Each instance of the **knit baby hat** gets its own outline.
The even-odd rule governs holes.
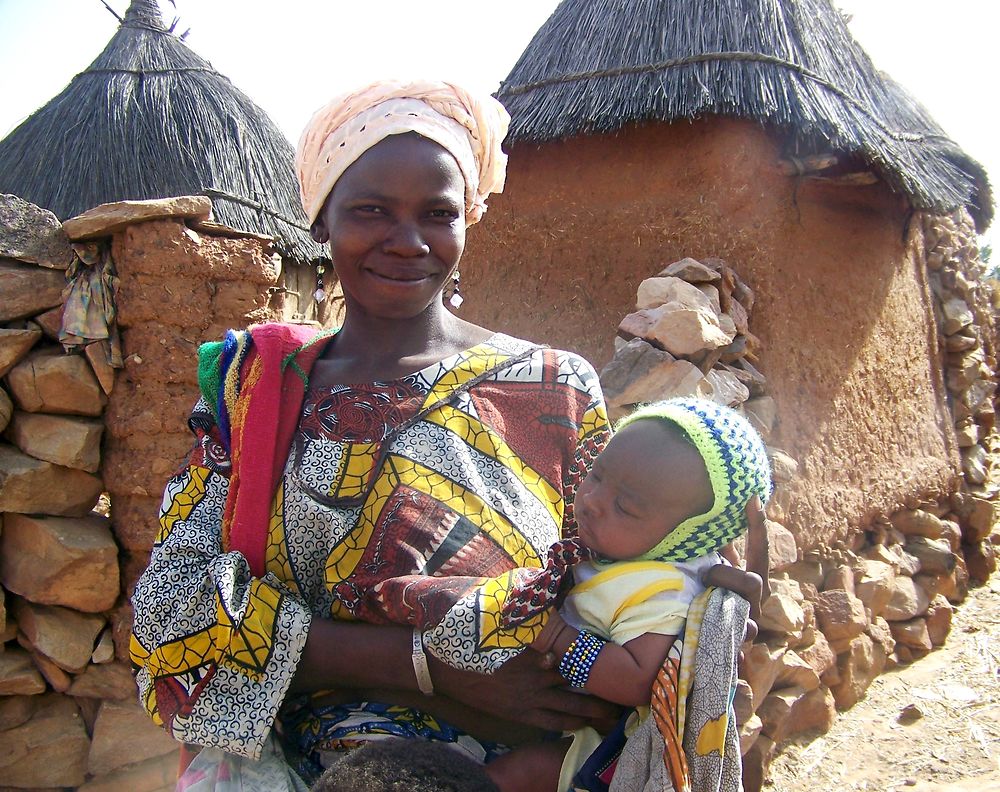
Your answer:
[[[745,511],[748,503],[756,494],[764,505],[770,496],[772,488],[770,465],[762,439],[748,421],[734,410],[707,400],[691,398],[675,398],[642,406],[618,422],[616,431],[639,420],[657,419],[678,427],[699,452],[706,466],[714,495],[714,502],[710,511],[685,519],[659,543],[639,558],[644,560],[687,561],[718,550],[745,532],[748,526]]]

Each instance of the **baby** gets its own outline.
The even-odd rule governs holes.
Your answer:
[[[483,767],[458,751],[443,743],[397,738],[386,738],[370,742],[346,754],[329,768],[311,788],[310,792],[498,792],[497,788],[486,775]]]
[[[689,604],[708,584],[723,583],[750,599],[753,593],[739,589],[745,578],[728,579],[725,566],[705,574],[722,560],[720,552],[747,529],[745,510],[755,496],[765,503],[771,491],[770,469],[763,442],[748,422],[736,412],[703,399],[674,399],[642,407],[619,423],[617,430],[580,486],[574,504],[580,539],[598,558],[573,566],[573,584],[559,613],[552,613],[531,648],[558,658],[558,668],[569,684],[628,707],[648,708],[654,682],[677,636],[682,635]],[[520,747],[492,762],[486,769],[501,790],[560,792],[577,788],[576,773],[602,740],[594,729],[583,729],[570,738]]]

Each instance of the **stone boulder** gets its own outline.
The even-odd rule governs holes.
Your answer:
[[[105,701],[101,706],[93,730],[93,737],[87,764],[90,774],[102,775],[121,768],[138,760],[173,753],[178,749],[178,744],[162,729],[154,725],[145,711],[138,704],[112,701]],[[123,752],[122,745],[127,745],[129,750]]]
[[[758,626],[761,631],[781,633],[782,634],[799,633],[805,625],[805,616],[802,606],[791,597],[781,593],[774,593],[763,603],[758,620]]]
[[[810,732],[826,733],[831,728],[836,718],[836,709],[833,695],[828,688],[815,688],[808,691],[798,687],[788,687],[771,693],[763,703],[758,711],[762,724],[762,733],[775,742],[781,742],[795,735]]]
[[[100,466],[101,439],[104,426],[102,420],[53,415],[44,413],[17,412],[6,433],[7,438],[25,453],[33,457],[67,467],[96,473]]]
[[[985,583],[996,570],[997,566],[996,552],[994,546],[988,542],[982,542],[975,545],[963,545],[964,558],[969,580],[978,583]]]
[[[798,475],[798,462],[788,454],[780,449],[772,448],[768,448],[768,455],[772,470],[772,477],[775,484],[786,483],[793,480]]]
[[[128,765],[111,773],[94,778],[78,788],[76,792],[160,792],[171,792],[176,786],[178,758],[170,754]]]
[[[0,388],[0,431],[3,431],[8,426],[14,411],[13,404],[6,392],[3,388]]]
[[[211,200],[203,196],[183,196],[160,199],[128,201],[103,204],[67,220],[63,224],[63,228],[69,239],[76,241],[110,236],[134,223],[168,218],[183,219],[207,220],[211,213]]]
[[[749,397],[749,390],[735,375],[728,371],[719,369],[711,369],[705,376],[705,386],[701,390],[701,395],[719,404],[733,408],[737,407],[746,401]]]
[[[761,733],[763,726],[761,719],[752,713],[747,720],[741,724],[739,732],[740,736],[740,745],[741,755],[746,755]]]
[[[34,316],[61,304],[63,290],[66,284],[64,272],[57,270],[42,269],[36,266],[0,258],[0,322],[5,323]]]
[[[44,692],[46,688],[45,683],[32,661],[28,653],[18,648],[6,647],[0,654],[0,696],[33,696]]]
[[[954,569],[956,562],[956,556],[947,540],[943,539],[932,539],[918,535],[909,537],[905,545],[905,551],[919,560],[921,572],[932,575],[947,575]]]
[[[798,550],[795,537],[785,526],[774,520],[768,519],[766,524],[769,546],[769,566],[771,572],[788,571],[798,561]]]
[[[838,658],[839,682],[831,687],[837,708],[841,710],[849,708],[859,701],[872,682],[885,669],[886,655],[881,645],[877,644],[867,634],[862,634],[852,640],[847,651]]]
[[[914,510],[905,510],[895,513],[890,519],[892,526],[905,536],[921,536],[932,539],[940,538],[943,528],[940,518],[929,512],[919,509]]]
[[[887,656],[891,655],[895,649],[896,642],[892,635],[891,626],[883,617],[875,617],[868,626],[866,633],[876,644],[880,645]]]
[[[0,256],[59,270],[66,270],[72,261],[74,253],[58,219],[53,213],[11,194],[0,194],[0,228],[3,232],[0,236]]]
[[[934,647],[943,646],[951,630],[953,607],[943,595],[937,595],[931,603],[926,614],[926,625],[929,639]]]
[[[982,445],[977,444],[971,447],[961,449],[962,471],[966,481],[974,485],[983,485],[989,478],[990,461],[989,454]]]
[[[714,307],[710,298],[696,286],[678,277],[656,277],[643,280],[637,290],[637,296],[636,309],[656,308],[669,303],[679,303],[687,307],[701,310],[714,311]]]
[[[863,604],[859,599],[842,588],[821,592],[813,602],[818,625],[836,653],[838,646],[847,644],[857,636],[863,633],[868,623]]]
[[[651,342],[676,356],[690,355],[706,350],[715,350],[726,346],[735,338],[735,333],[726,333],[721,326],[719,318],[710,307],[690,306],[677,301],[654,308],[644,309],[626,316],[619,325],[619,336],[628,339],[639,337]],[[707,299],[698,289],[693,290],[707,304]]]
[[[16,727],[28,721],[36,711],[41,697],[33,695],[0,696],[0,732]]]
[[[4,750],[0,752],[0,786],[37,788],[76,787],[84,782],[87,769],[87,759],[90,743],[84,723],[72,699],[56,694],[49,694],[40,701],[36,712],[28,722],[3,733]]]
[[[28,352],[42,336],[41,330],[37,329],[0,328],[0,377],[5,376]]]
[[[938,593],[946,597],[951,604],[958,604],[965,600],[968,593],[969,581],[969,576],[965,561],[964,554],[958,554],[956,561],[956,565],[952,573],[941,580],[942,585]]]
[[[754,712],[770,691],[781,670],[781,658],[785,651],[782,647],[771,648],[765,642],[752,645],[744,654],[740,667],[740,675],[749,685],[752,691],[753,708]]]
[[[656,276],[661,278],[670,277],[680,278],[690,283],[709,283],[718,281],[722,278],[720,272],[692,258],[684,258],[667,266]]]
[[[909,577],[900,574],[893,582],[890,598],[882,615],[889,621],[906,621],[926,612],[929,602],[926,592]]]
[[[655,348],[640,338],[634,338],[626,343],[602,371],[600,375],[603,390],[609,405],[617,407],[695,393],[703,379],[701,371],[690,362],[676,359],[673,355]]]
[[[59,349],[48,348],[32,353],[8,373],[8,384],[12,396],[21,409],[30,412],[100,416],[108,400],[91,368],[84,356],[63,354]]]
[[[941,306],[944,317],[943,330],[945,335],[951,335],[955,334],[975,321],[974,315],[965,300],[957,296],[953,296],[941,301]]]
[[[754,427],[766,440],[774,430],[778,419],[776,402],[769,396],[758,396],[747,401],[743,406],[746,417]]]
[[[755,713],[762,721],[762,733],[778,744],[785,739],[787,727],[791,713],[796,703],[806,695],[806,691],[798,687],[789,687],[771,692],[765,699]]]
[[[891,622],[889,626],[896,644],[907,647],[914,656],[921,656],[931,651],[933,647],[927,628],[926,619],[918,617],[910,620]]]
[[[782,656],[780,662],[780,669],[775,681],[775,688],[797,687],[807,692],[812,690],[820,685],[820,674],[794,650],[788,650]]]
[[[733,698],[733,710],[738,724],[742,726],[748,722],[753,715],[753,693],[749,684],[746,680],[738,678]]]
[[[743,787],[746,792],[760,792],[764,785],[769,767],[776,751],[776,745],[772,739],[761,733],[758,737],[746,751],[743,757]]]
[[[811,690],[796,700],[791,709],[786,725],[785,734],[786,738],[809,732],[824,734],[831,729],[836,719],[836,706],[834,696],[829,688],[822,686]]]
[[[48,658],[65,671],[78,674],[88,665],[93,652],[96,639],[106,621],[100,616],[83,614],[64,607],[42,605],[23,600],[16,600],[14,610],[20,631],[33,649]]]
[[[32,322],[38,325],[46,338],[58,343],[64,310],[64,306],[61,304],[53,308],[40,314],[34,316]]]
[[[60,605],[86,612],[102,612],[113,607],[119,595],[118,549],[110,530],[108,518],[94,516],[71,518],[31,516],[20,514],[5,514],[4,529],[0,539],[0,580],[6,588],[36,603]]]
[[[997,521],[996,504],[992,501],[983,498],[970,496],[966,499],[960,512],[962,533],[964,541],[969,544],[975,544],[985,539],[991,532]]]
[[[815,632],[813,642],[806,646],[801,646],[796,649],[796,654],[822,679],[831,668],[835,667],[837,659],[836,655],[832,650],[823,632]]]
[[[138,691],[130,669],[127,665],[120,663],[109,663],[102,665],[90,665],[74,679],[67,693],[73,697],[132,701],[137,700]]]
[[[894,566],[882,561],[867,559],[860,559],[862,574],[855,582],[855,594],[874,616],[882,615],[890,600],[896,575]]]
[[[96,503],[104,487],[101,479],[84,471],[57,465],[29,456],[10,446],[0,444],[0,512],[14,512],[32,514],[47,514],[63,516],[81,516],[87,514]]]

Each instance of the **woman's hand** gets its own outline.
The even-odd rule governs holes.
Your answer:
[[[529,648],[506,663],[491,676],[455,669],[434,660],[431,673],[436,690],[479,711],[501,719],[552,732],[570,731],[590,725],[603,733],[613,728],[621,713],[621,708],[596,697],[567,690],[565,679],[556,671],[546,667],[545,656]]]
[[[746,513],[749,524],[746,541],[745,570],[724,564],[718,564],[710,568],[703,576],[703,582],[707,585],[718,586],[733,591],[748,600],[751,607],[746,638],[750,640],[758,634],[756,622],[759,617],[761,607],[770,595],[768,578],[769,562],[769,550],[766,526],[766,516],[759,498],[755,497],[747,504]]]

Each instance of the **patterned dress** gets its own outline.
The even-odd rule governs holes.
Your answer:
[[[296,435],[274,498],[267,533],[266,574],[255,578],[240,552],[224,552],[220,527],[232,470],[211,409],[202,399],[189,421],[198,441],[185,468],[167,484],[152,559],[134,594],[135,622],[131,648],[142,700],[153,719],[180,740],[256,758],[279,715],[314,617],[390,623],[414,618],[393,611],[402,597],[425,624],[450,616],[465,653],[514,652],[534,636],[530,622],[516,635],[495,630],[496,584],[522,567],[539,567],[551,542],[574,530],[571,501],[587,459],[580,459],[580,448],[598,449],[610,431],[597,377],[589,363],[568,352],[532,348],[525,342],[497,333],[483,343],[396,381],[306,390]],[[319,709],[299,704],[287,718],[286,731],[300,736],[300,748],[314,757],[345,742],[378,734],[418,735],[461,742],[466,737],[444,723],[412,710],[361,701],[357,706]],[[525,356],[513,365],[501,365],[519,354]]]

